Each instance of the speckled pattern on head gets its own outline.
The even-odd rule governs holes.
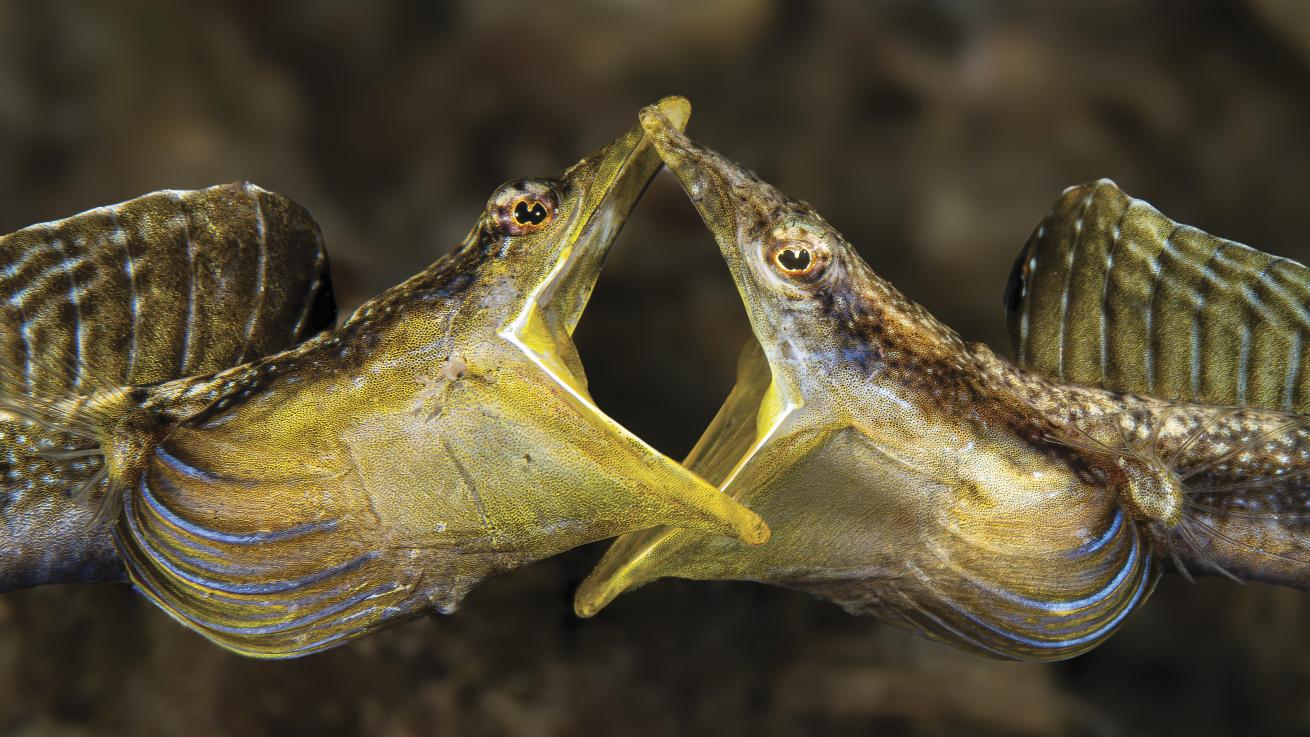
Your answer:
[[[1164,558],[1201,572],[1209,564],[1246,576],[1303,585],[1306,565],[1264,543],[1278,533],[1289,543],[1303,539],[1296,522],[1276,516],[1257,517],[1261,532],[1227,541],[1220,526],[1238,519],[1205,502],[1197,489],[1207,483],[1231,499],[1250,498],[1231,484],[1287,467],[1305,484],[1300,418],[1276,412],[1176,404],[1055,382],[1009,365],[982,345],[969,345],[874,273],[847,242],[808,206],[789,198],[722,156],[691,141],[650,109],[641,118],[666,164],[678,177],[714,235],[743,300],[758,346],[746,346],[736,388],[685,463],[766,519],[774,532],[770,543],[755,549],[681,530],[651,530],[625,536],[615,543],[577,593],[576,610],[589,616],[622,591],[662,577],[753,580],[798,588],[976,653],[1009,658],[1047,660],[1071,657],[1102,643],[1151,592]],[[1120,460],[1164,459],[1189,489],[1187,522],[1169,526],[1125,502],[1128,477]],[[1125,417],[1124,437],[1156,443],[1150,454],[1138,446],[1115,448],[1104,424]],[[1219,449],[1250,444],[1228,458]]]

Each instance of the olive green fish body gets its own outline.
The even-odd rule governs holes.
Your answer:
[[[1014,384],[1045,383],[1014,369],[998,373],[986,349],[969,345],[871,271],[843,238],[806,205],[792,200],[720,156],[685,139],[648,113],[643,118],[666,163],[679,178],[716,236],[740,291],[761,350],[743,357],[737,388],[687,461],[691,467],[770,522],[771,542],[754,549],[680,530],[645,531],[620,538],[578,592],[577,609],[586,616],[623,590],[663,576],[760,581],[798,588],[974,652],[1001,657],[1055,659],[1082,653],[1107,638],[1150,593],[1157,576],[1152,549],[1114,493],[1073,449],[1049,441],[1055,425],[1018,394]]]
[[[578,591],[576,609],[588,616],[624,590],[664,576],[761,581],[798,588],[979,654],[1041,661],[1071,657],[1101,644],[1147,599],[1167,560],[1182,570],[1229,573],[1299,585],[1306,569],[1295,562],[1300,539],[1288,521],[1260,511],[1240,518],[1231,507],[1253,501],[1243,489],[1258,487],[1289,509],[1299,501],[1298,481],[1305,431],[1298,416],[1275,409],[1235,409],[1131,395],[1022,369],[960,338],[874,273],[842,237],[806,205],[790,199],[723,157],[688,140],[649,111],[642,115],[649,134],[713,232],[745,303],[758,346],[744,355],[737,386],[686,463],[769,521],[771,542],[754,549],[684,530],[650,530],[621,537]]]
[[[754,515],[609,419],[592,403],[571,336],[607,251],[628,213],[660,165],[639,127],[555,178],[519,180],[499,187],[465,241],[428,269],[365,304],[339,327],[284,351],[224,371],[151,386],[100,392],[85,401],[58,404],[54,411],[100,434],[109,472],[116,542],[135,586],[175,619],[229,650],[256,657],[294,657],[333,647],[384,625],[435,610],[449,613],[476,582],[494,574],[593,540],[660,524],[686,526],[761,542],[769,529]],[[662,104],[685,121],[686,101],[669,100]]]
[[[73,500],[74,491],[103,494],[102,460],[81,437],[36,423],[21,412],[22,404],[129,384],[144,385],[221,369],[286,348],[331,325],[336,315],[321,232],[307,212],[289,199],[246,183],[189,191],[161,191],[58,221],[36,225],[0,238],[0,387],[9,408],[0,413],[0,458],[4,462],[5,486],[0,502],[0,590],[57,582],[104,580],[123,576],[108,526],[97,520],[93,507]]]

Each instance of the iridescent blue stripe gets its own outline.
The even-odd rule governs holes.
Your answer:
[[[236,626],[197,622],[205,630],[238,636],[254,636],[284,633],[288,631],[304,627],[341,613],[359,604],[395,591],[399,585],[392,583],[381,585],[371,590],[362,592],[333,605],[292,620],[273,625],[253,626]],[[340,617],[324,625],[324,628],[339,625],[368,615],[377,609],[366,608],[344,617]]]
[[[331,588],[311,595],[297,597],[278,604],[278,609],[274,611],[271,605],[268,612],[247,617],[253,621],[266,620],[281,616],[283,609],[310,606],[334,599],[351,588],[354,584],[350,578],[346,581]],[[130,500],[127,504],[128,515],[127,520],[129,529],[137,546],[153,559],[161,561],[165,570],[176,572],[175,566],[168,565],[166,556],[161,555],[150,540],[143,534],[137,523]],[[213,600],[249,607],[251,603],[249,597],[224,593],[206,592],[206,599]],[[194,581],[193,576],[183,576],[185,580]],[[162,540],[162,535],[155,538]]]
[[[162,443],[155,448],[155,455],[170,467],[187,476],[209,482],[216,482],[224,479],[216,473],[204,470],[185,462],[168,452]]]
[[[1122,506],[1116,503],[1114,520],[1110,526],[1100,538],[1093,540],[1071,551],[1070,557],[1076,559],[1099,551],[1117,534],[1123,523],[1125,515]]]
[[[1102,638],[1119,625],[1128,614],[1132,612],[1143,594],[1150,577],[1149,570],[1150,558],[1149,551],[1145,557],[1146,566],[1142,571],[1137,589],[1132,596],[1116,613],[1113,617],[1096,629],[1076,638],[1051,641],[1040,640],[1014,632],[1004,630],[979,618],[960,606],[953,600],[937,592],[940,597],[964,618],[999,636],[1024,645],[1039,649],[1060,649],[1073,648]]]
[[[305,587],[353,570],[367,563],[379,554],[375,551],[368,551],[352,560],[309,575],[277,582],[237,584],[217,581],[184,571],[152,547],[135,520],[135,510],[129,494],[125,498],[125,509],[128,523],[135,541],[150,552],[158,564],[178,578],[201,587],[214,589],[231,594],[268,594],[286,592]],[[142,489],[147,486],[143,482]]]
[[[142,477],[140,485],[142,497],[152,510],[170,523],[185,531],[203,539],[214,542],[238,545],[256,545],[287,540],[317,532],[333,532],[339,524],[337,519],[306,523],[281,530],[247,533],[225,533],[203,527],[181,517],[165,506],[153,495],[146,480],[147,474]],[[157,476],[157,480],[164,486],[166,491],[178,495],[179,489],[165,478]]]
[[[961,575],[980,588],[1009,602],[1057,615],[1071,613],[1076,610],[1084,609],[1100,603],[1117,591],[1137,564],[1140,546],[1137,536],[1133,535],[1129,557],[1114,578],[1100,590],[1084,598],[1070,601],[1045,601],[1029,598],[1008,590],[992,586],[961,570]]]

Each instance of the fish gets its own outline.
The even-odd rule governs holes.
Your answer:
[[[692,140],[653,108],[640,113],[648,135],[715,237],[747,312],[753,336],[741,355],[734,390],[683,463],[767,520],[773,535],[767,544],[752,548],[692,531],[658,527],[616,539],[575,594],[575,611],[591,617],[621,593],[663,577],[750,581],[793,588],[977,655],[1050,662],[1083,654],[1106,640],[1146,601],[1165,571],[1212,573],[1306,588],[1310,563],[1302,509],[1310,483],[1306,417],[1280,410],[1179,401],[1079,384],[1013,364],[980,343],[968,343],[872,270],[849,242],[808,204],[790,198],[748,170]],[[1277,499],[1278,510],[1258,508],[1262,498]]]
[[[165,190],[56,221],[28,227],[0,238],[0,361],[13,369],[0,374],[0,394],[11,398],[53,396],[132,384],[141,386],[219,370],[286,349],[333,325],[336,315],[328,258],[319,226],[305,208],[285,196],[242,182],[194,190]],[[0,591],[46,584],[122,580],[125,576],[108,523],[77,497],[104,493],[103,465],[98,454],[81,449],[74,436],[36,423],[11,401],[9,409],[0,409],[0,461],[5,481],[0,493]]]
[[[686,526],[759,544],[770,530],[757,516],[604,415],[591,398],[572,335],[611,243],[661,163],[639,125],[557,176],[516,180],[497,188],[464,241],[425,270],[365,303],[339,326],[287,350],[215,373],[142,387],[130,386],[27,405],[102,453],[112,492],[101,499],[114,512],[114,538],[134,587],[180,623],[232,652],[259,658],[289,658],[321,651],[427,612],[451,613],[469,590],[482,579],[589,542],[656,525]],[[683,125],[691,111],[685,99],[667,98],[657,106]]]

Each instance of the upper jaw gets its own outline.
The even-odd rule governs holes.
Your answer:
[[[733,184],[742,178],[743,170],[716,153],[693,142],[657,105],[642,109],[639,117],[646,134],[666,167],[676,176],[714,237],[730,266],[740,265],[739,218],[742,203],[733,193]]]
[[[626,219],[661,166],[661,159],[640,126],[636,126],[566,172],[563,177],[566,187],[579,189],[582,200],[566,234],[555,265],[538,292],[536,302],[550,320],[568,335],[572,334],[591,295],[606,257]],[[682,97],[667,97],[649,108],[659,110],[674,130],[682,131],[690,115],[690,104]]]
[[[759,255],[764,242],[785,222],[786,214],[795,211],[795,204],[748,170],[690,139],[657,108],[649,106],[640,113],[641,124],[668,169],[677,177],[715,239],[745,306],[755,337],[767,349],[777,342],[776,288]]]
[[[547,272],[522,294],[523,300],[499,334],[522,350],[562,384],[581,394],[586,394],[586,375],[571,337],[594,288],[606,256],[626,218],[662,163],[639,125],[566,171],[561,177],[564,195],[578,198]],[[654,106],[684,126],[690,114],[690,106],[684,98],[670,97]]]

